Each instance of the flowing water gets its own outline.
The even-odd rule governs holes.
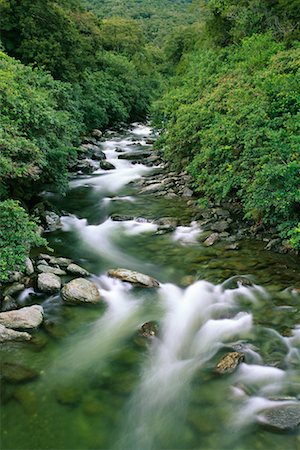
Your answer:
[[[265,429],[257,422],[263,419],[264,410],[285,404],[295,404],[300,392],[300,296],[293,287],[299,287],[299,259],[292,256],[278,255],[265,251],[263,243],[244,241],[239,252],[227,251],[221,243],[209,248],[203,247],[197,239],[202,230],[192,221],[192,212],[183,199],[170,200],[149,195],[139,195],[134,183],[155,169],[117,158],[121,150],[132,151],[149,148],[145,141],[151,132],[150,128],[136,124],[122,136],[112,133],[102,144],[103,150],[115,169],[108,172],[101,169],[89,176],[79,176],[72,180],[67,195],[62,197],[49,193],[45,194],[52,203],[65,212],[62,230],[47,234],[51,245],[57,255],[70,257],[94,274],[90,277],[98,286],[103,300],[99,306],[64,306],[58,295],[46,297],[28,288],[18,300],[25,305],[41,303],[45,311],[46,326],[35,332],[34,343],[4,346],[1,352],[1,361],[18,363],[38,370],[41,376],[35,381],[21,385],[4,384],[2,393],[1,422],[1,448],[18,450],[69,449],[157,450],[161,449],[238,450],[290,450],[300,448],[298,432],[279,434]],[[152,275],[162,283],[159,289],[132,288],[129,284],[106,277],[107,268],[123,267]],[[237,348],[245,354],[245,361],[230,375],[216,376],[214,368],[223,354]],[[160,235],[154,220],[166,216],[180,217],[182,225],[172,233]],[[137,332],[140,326],[147,321],[155,321],[159,329],[158,336],[146,339]],[[126,221],[112,221],[112,214],[127,214]],[[252,286],[245,286],[238,280],[245,275],[253,281]]]

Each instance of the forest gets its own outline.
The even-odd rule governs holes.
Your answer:
[[[193,177],[200,204],[216,203],[231,199],[239,204],[245,218],[252,223],[275,228],[295,251],[300,250],[300,149],[299,126],[300,81],[299,64],[300,59],[299,32],[300,6],[298,0],[260,0],[158,1],[66,0],[59,2],[52,0],[0,0],[1,51],[0,56],[0,268],[2,281],[8,279],[10,271],[22,267],[31,246],[46,243],[37,233],[39,219],[32,214],[40,192],[47,187],[64,193],[68,182],[68,169],[80,151],[80,142],[84,133],[94,128],[105,129],[151,117],[161,136],[158,144],[176,172],[186,168]]]

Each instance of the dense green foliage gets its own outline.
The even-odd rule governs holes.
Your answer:
[[[8,200],[0,203],[0,281],[6,281],[9,277],[9,273],[16,270],[24,270],[26,257],[32,245],[45,245],[46,241],[37,234],[37,225],[34,221],[30,219],[28,215],[20,205],[16,201]]]
[[[218,202],[232,198],[240,202],[246,217],[258,223],[276,227],[283,237],[288,237],[295,248],[300,248],[299,229],[300,205],[300,139],[299,135],[300,121],[300,49],[298,43],[293,41],[293,37],[298,35],[295,25],[297,4],[292,2],[284,9],[285,1],[273,1],[269,9],[263,0],[238,2],[234,0],[212,1],[205,2],[205,15],[192,49],[184,54],[180,60],[172,88],[156,106],[156,120],[164,125],[165,131],[162,140],[167,158],[175,169],[179,170],[187,166],[195,181],[195,186],[203,201]],[[275,10],[285,12],[272,22]],[[278,28],[290,31],[278,36]],[[257,14],[253,16],[254,6]]]
[[[144,31],[145,38],[149,41],[153,41],[160,46],[163,44],[165,37],[169,34],[171,30],[179,26],[195,22],[198,13],[190,7],[193,0],[84,0],[83,2],[90,10],[94,12],[102,19],[121,17],[127,19],[134,19],[133,23]]]

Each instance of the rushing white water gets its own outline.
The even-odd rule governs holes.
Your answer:
[[[197,243],[197,239],[201,232],[202,231],[197,222],[192,222],[190,226],[178,226],[173,234],[173,240],[182,242],[184,244],[190,244]]]

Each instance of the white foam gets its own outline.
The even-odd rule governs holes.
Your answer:
[[[197,239],[201,232],[202,231],[197,222],[192,222],[190,226],[181,226],[177,227],[175,231],[172,235],[173,240],[178,241],[179,241],[184,244],[190,244],[197,243]]]

